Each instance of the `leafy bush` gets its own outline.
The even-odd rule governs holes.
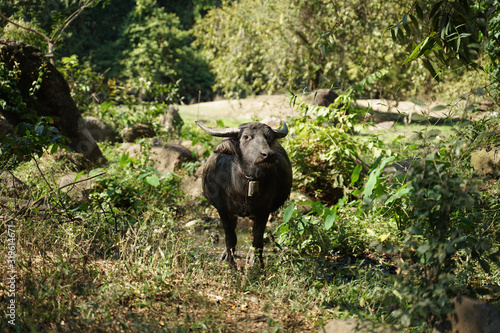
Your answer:
[[[349,192],[350,177],[357,165],[366,167],[360,157],[373,159],[386,152],[381,148],[381,142],[374,138],[360,141],[352,135],[360,111],[350,107],[355,105],[351,91],[350,94],[342,95],[337,98],[334,104],[329,107],[318,107],[301,102],[298,106],[300,112],[299,116],[291,120],[291,126],[294,130],[294,136],[285,141],[284,145],[294,165],[293,171],[294,187],[325,202],[334,203]]]
[[[497,10],[493,11],[492,15],[488,23],[489,33],[489,37],[488,44],[486,50],[490,59],[490,63],[487,68],[489,74],[492,82],[492,87],[493,95],[496,96],[497,100],[500,95],[500,50],[498,46],[500,42],[500,13],[498,10],[500,3],[498,0],[490,1],[493,8],[497,8]]]
[[[62,73],[70,88],[71,92],[71,96],[75,102],[78,108],[82,113],[91,109],[94,104],[103,102],[108,96],[108,86],[105,82],[103,75],[94,71],[88,62],[80,65],[77,54],[74,54],[68,57],[63,57],[59,63],[58,70]]]
[[[120,155],[118,164],[112,165],[107,171],[105,175],[96,178],[96,190],[93,197],[99,205],[104,205],[107,207],[111,207],[111,211],[119,210],[128,213],[133,213],[133,216],[139,216],[144,213],[153,206],[158,207],[164,207],[165,210],[178,210],[175,202],[181,199],[180,193],[178,188],[179,180],[177,175],[171,173],[163,175],[152,166],[152,162],[149,158],[149,152],[151,145],[145,140],[140,141],[141,150],[137,157],[130,157],[128,153],[124,153]],[[102,169],[96,169],[93,174],[104,170]]]

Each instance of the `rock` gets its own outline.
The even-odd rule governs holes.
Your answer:
[[[339,96],[333,90],[329,89],[319,89],[317,90],[312,92],[306,96],[305,101],[307,103],[315,105],[328,107],[331,104],[335,102],[335,99]]]
[[[61,177],[58,183],[60,189],[68,195],[71,199],[75,201],[82,202],[88,201],[89,195],[93,190],[95,183],[92,179],[88,180],[88,177],[82,174],[76,182],[75,179],[78,174],[69,174]]]
[[[184,226],[185,228],[193,230],[197,232],[203,230],[203,226],[204,222],[202,219],[196,219],[186,223]]]
[[[184,123],[178,111],[178,106],[170,105],[160,117],[159,121],[162,126],[164,131],[179,136]]]
[[[163,173],[169,172],[173,172],[185,162],[195,160],[190,150],[181,145],[172,143],[168,143],[162,146],[156,146],[152,147],[147,156],[153,161],[154,168]],[[126,150],[130,157],[135,157],[142,153],[142,148],[140,144],[130,145]]]
[[[369,130],[372,131],[372,130],[385,129],[389,129],[393,127],[395,123],[394,121],[385,121],[376,124],[372,126],[369,126]]]
[[[337,319],[328,323],[324,328],[320,328],[318,332],[321,333],[397,333],[394,329],[375,324],[369,321],[362,321],[355,319]]]
[[[200,142],[197,142],[194,146],[192,140],[183,140],[181,141],[177,141],[176,143],[181,145],[193,151],[197,156],[201,157],[205,156],[206,153],[207,155],[207,148],[203,146],[204,145]]]
[[[434,328],[433,333],[500,333],[500,312],[496,309],[484,302],[464,296],[458,296],[451,301],[454,312],[447,315],[445,319],[437,323]]]
[[[219,244],[220,238],[219,234],[215,231],[213,231],[212,233],[211,231],[210,238],[210,242],[212,245],[216,245]]]
[[[43,156],[49,161],[51,161],[51,157],[58,161],[63,162],[68,167],[74,170],[78,170],[79,171],[92,169],[93,166],[91,162],[83,156],[83,154],[72,151],[65,149],[58,149],[55,154],[49,154],[46,152]]]
[[[197,171],[194,176],[188,176],[183,179],[181,187],[181,190],[185,193],[195,198],[203,197],[202,179],[200,174],[199,176],[198,171]],[[204,168],[202,167],[201,167],[197,170],[202,170]]]
[[[0,171],[0,186],[6,189],[7,194],[11,197],[15,197],[19,198],[24,196],[22,195],[30,188],[18,178],[6,171]]]
[[[493,100],[483,100],[478,103],[478,110],[483,112],[492,110],[495,108],[495,104]]]
[[[146,124],[142,123],[138,123],[131,126],[122,130],[121,133],[121,137],[122,135],[124,141],[127,142],[133,142],[137,139],[142,138],[147,138],[154,137],[156,133],[155,132],[151,125]]]
[[[116,135],[113,127],[104,121],[96,117],[89,116],[83,119],[86,127],[96,142],[102,142],[106,141],[111,142],[116,142]]]
[[[471,165],[473,166],[474,170],[483,175],[499,176],[500,172],[500,147],[490,147],[476,150],[471,153]]]
[[[14,128],[1,113],[0,116],[0,137],[2,137],[6,136],[6,135],[14,132]]]
[[[105,159],[96,143],[86,128],[80,113],[71,97],[69,87],[62,74],[58,72],[56,68],[46,60],[41,52],[35,47],[27,44],[6,39],[0,39],[0,62],[4,62],[7,68],[12,69],[16,63],[20,72],[17,86],[28,109],[35,113],[37,117],[42,116],[47,116],[52,118],[54,126],[59,129],[62,135],[70,139],[69,146],[74,150],[81,153],[88,159],[94,163],[105,162]],[[25,120],[16,112],[0,108],[0,111],[10,124],[14,126]],[[41,75],[40,87],[32,95],[33,82],[39,81]]]

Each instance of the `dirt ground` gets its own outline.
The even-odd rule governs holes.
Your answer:
[[[179,106],[179,111],[182,117],[188,121],[201,120],[222,120],[230,125],[234,125],[246,121],[267,119],[273,117],[280,119],[286,119],[297,115],[297,107],[291,103],[291,97],[284,95],[260,95],[244,99],[232,100],[220,100],[195,104]],[[454,109],[453,116],[457,116],[456,111],[459,108],[451,108],[445,105],[441,110],[431,111],[438,105],[444,105],[439,103],[433,103],[425,107],[417,105],[410,101],[402,101],[398,102],[381,99],[368,99],[364,100],[357,100],[358,107],[363,108],[371,107],[374,111],[397,114],[402,113],[423,114],[438,118],[447,117]],[[300,95],[296,103],[301,101]]]

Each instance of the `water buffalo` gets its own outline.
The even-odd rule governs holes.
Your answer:
[[[237,239],[235,231],[238,217],[250,217],[253,221],[253,247],[258,259],[262,265],[263,236],[269,215],[283,205],[290,195],[292,183],[292,173],[291,164],[286,152],[277,140],[284,137],[289,133],[285,121],[281,130],[274,130],[266,124],[255,122],[242,124],[234,128],[211,128],[197,122],[195,123],[211,136],[226,137],[216,147],[206,163],[203,175],[203,192],[208,201],[217,209],[224,229],[226,249],[219,258],[233,264]],[[254,262],[255,253],[250,262]]]

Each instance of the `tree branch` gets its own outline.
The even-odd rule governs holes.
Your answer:
[[[61,28],[56,38],[57,30],[56,31],[53,35],[52,40],[54,45],[56,44],[59,39],[62,35],[64,31],[69,25],[83,10],[91,5],[97,0],[87,0],[83,5],[74,12],[67,18],[66,19],[63,26]]]
[[[18,27],[36,34],[40,36],[50,43],[51,42],[51,38],[40,32],[31,28],[27,27],[26,27],[11,20],[5,16],[1,13],[0,14],[0,18],[1,18],[14,25]]]

